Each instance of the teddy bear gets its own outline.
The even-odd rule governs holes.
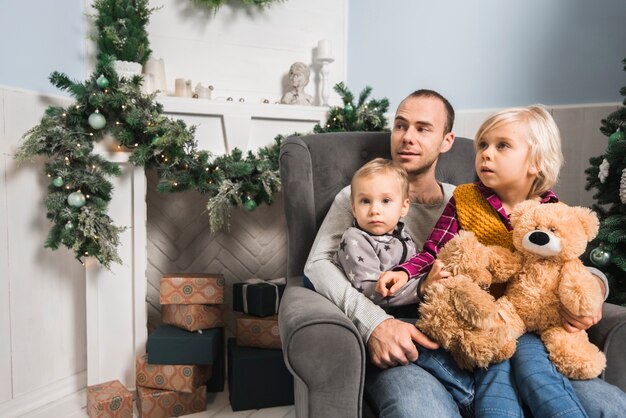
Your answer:
[[[539,334],[547,349],[551,360],[560,372],[572,379],[588,379],[598,376],[607,364],[603,353],[589,341],[586,331],[570,333],[563,328],[558,310],[561,303],[575,315],[594,315],[603,303],[597,280],[578,258],[585,250],[586,244],[594,238],[598,230],[598,217],[587,208],[569,206],[562,203],[541,204],[529,199],[517,205],[511,213],[513,251],[502,247],[481,245],[471,231],[458,235],[441,250],[440,257],[446,266],[452,265],[453,276],[427,288],[418,326],[450,352],[460,366],[467,369],[473,366],[484,367],[491,362],[496,362],[509,358],[514,352],[516,339],[528,330]],[[453,294],[476,296],[476,288],[483,279],[467,280],[472,277],[486,277],[485,270],[490,274],[492,282],[508,282],[504,295],[496,301],[480,294],[476,302],[460,310],[451,301],[459,296]],[[441,331],[432,330],[438,326],[445,327],[446,333],[442,339]],[[444,307],[437,299],[444,299],[450,306]],[[449,322],[444,324],[437,318],[440,314]],[[471,293],[465,288],[459,291],[462,282],[471,289]],[[448,282],[457,281],[460,275],[459,285],[451,286]],[[449,244],[456,252],[444,251]],[[456,339],[444,337],[456,334]],[[469,316],[464,310],[473,309]],[[473,318],[473,322],[467,321],[468,316]]]
[[[467,370],[472,370],[476,367],[487,367],[496,357],[504,359],[510,357],[515,349],[515,340],[508,328],[503,326],[497,326],[498,314],[498,307],[494,298],[488,291],[492,281],[492,275],[489,271],[489,253],[472,232],[462,230],[440,250],[437,258],[443,262],[443,269],[452,272],[452,277],[440,280],[432,284],[425,290],[423,300],[419,307],[419,318],[415,324],[418,328],[437,342],[450,353],[460,367]]]

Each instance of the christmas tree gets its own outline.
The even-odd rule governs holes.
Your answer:
[[[601,222],[599,232],[596,238],[589,246],[588,257],[589,261],[604,272],[608,277],[610,289],[610,295],[608,301],[626,306],[626,87],[621,87],[620,94],[625,97],[622,106],[602,120],[601,132],[608,137],[608,145],[604,154],[590,159],[591,166],[585,171],[587,175],[586,190],[595,189],[594,198],[597,202],[592,207],[598,214]],[[622,62],[626,72],[626,58]]]

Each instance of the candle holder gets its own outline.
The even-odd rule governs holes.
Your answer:
[[[327,83],[329,72],[328,64],[334,62],[334,58],[330,57],[318,57],[317,60],[321,67],[320,71],[321,77],[321,90],[322,106],[329,106],[328,101],[330,96],[330,92]]]

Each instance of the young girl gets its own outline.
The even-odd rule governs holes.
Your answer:
[[[527,199],[533,199],[545,203],[557,202],[559,198],[549,189],[554,185],[563,162],[559,131],[551,115],[542,105],[502,110],[489,117],[478,130],[475,141],[475,166],[480,182],[458,186],[442,214],[422,251],[404,263],[381,275],[376,290],[383,296],[392,295],[410,279],[416,279],[432,267],[428,277],[419,283],[419,294],[435,280],[450,276],[449,272],[442,271],[439,263],[435,261],[438,251],[461,229],[473,231],[484,245],[499,245],[512,248],[510,222],[507,214],[519,203]],[[577,398],[569,380],[560,374],[549,360],[542,342],[536,335],[528,333],[519,339],[516,352],[510,360],[495,364],[486,369],[477,369],[473,375],[459,369],[448,354],[441,350],[431,351],[420,349],[418,364],[436,376],[449,390],[463,411],[473,403],[476,416],[523,416],[522,402],[528,406],[535,417],[587,417]],[[498,290],[492,288],[492,293],[499,297]]]

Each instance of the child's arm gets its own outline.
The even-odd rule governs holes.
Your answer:
[[[421,298],[422,291],[436,280],[444,277],[448,277],[441,268],[434,270],[433,265],[439,251],[447,242],[453,238],[460,228],[457,217],[455,198],[453,196],[449,201],[436,224],[428,239],[424,244],[422,252],[417,253],[404,263],[395,267],[392,272],[385,272],[381,278],[383,281],[379,287],[387,287],[387,283],[393,278],[399,278],[400,282],[404,277],[408,280],[421,278],[425,283],[420,283],[419,287]],[[431,273],[424,279],[425,274],[430,268]],[[402,275],[388,274],[402,272]],[[399,289],[403,284],[398,287]]]

